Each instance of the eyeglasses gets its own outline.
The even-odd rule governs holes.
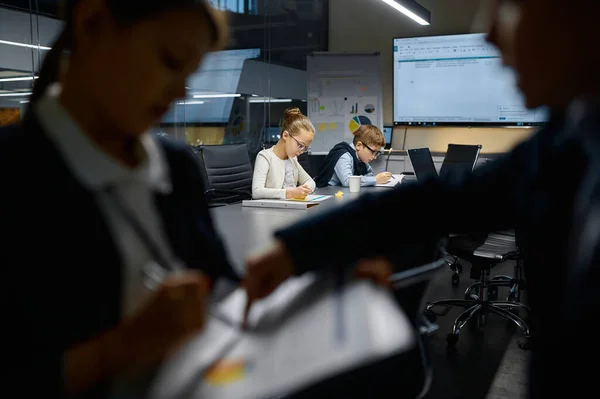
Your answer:
[[[305,144],[302,143],[298,140],[292,135],[288,133],[288,135],[293,138],[296,142],[298,146],[299,151],[302,153],[303,153],[309,150],[310,147]]]
[[[377,158],[383,152],[379,151],[376,151],[374,150],[370,147],[364,143],[362,143],[366,148],[370,150],[374,157],[375,158]]]

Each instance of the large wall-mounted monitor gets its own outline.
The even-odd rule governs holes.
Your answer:
[[[514,72],[503,65],[499,52],[495,47],[485,41],[485,34],[467,34],[394,39],[394,124],[406,126],[537,126],[547,122],[548,114],[546,109],[526,109],[523,97],[517,88]]]

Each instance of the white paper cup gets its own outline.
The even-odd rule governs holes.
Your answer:
[[[349,191],[352,193],[356,193],[360,192],[361,176],[350,176],[349,179]]]

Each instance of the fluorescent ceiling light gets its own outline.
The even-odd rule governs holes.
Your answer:
[[[34,79],[38,79],[40,77],[34,76],[36,77],[26,76],[28,77],[23,77],[5,78],[0,78],[0,82],[8,82],[25,81],[29,81]]]
[[[27,100],[24,100],[19,102],[22,104],[28,103],[31,101]]]
[[[423,7],[414,0],[381,0],[385,3],[389,5],[393,8],[402,13],[421,25],[430,25],[430,18],[431,14],[427,9]]]
[[[268,102],[275,103],[287,103],[292,102],[292,99],[283,99],[264,97],[253,97],[248,100],[249,103],[264,103]]]
[[[13,93],[0,93],[0,97],[13,97],[24,96],[28,96],[32,94],[31,92],[17,92]]]
[[[10,41],[0,40],[0,44],[12,45],[13,46],[29,48],[36,49],[44,50],[48,50],[52,49],[50,47],[42,46],[35,45],[22,43],[14,42]]]
[[[199,95],[193,95],[193,98],[226,98],[239,97],[242,95],[240,94],[201,94]]]
[[[204,101],[183,101],[176,104],[181,105],[201,105],[205,103]]]

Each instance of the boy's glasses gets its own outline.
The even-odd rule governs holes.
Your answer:
[[[363,144],[364,146],[371,151],[374,157],[375,158],[376,158],[380,155],[381,155],[382,152],[380,151],[376,151],[374,150],[370,147],[364,143]]]

